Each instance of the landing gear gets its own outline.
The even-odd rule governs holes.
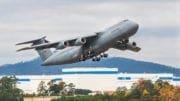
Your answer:
[[[108,57],[108,54],[104,53],[100,54],[100,57]]]
[[[93,56],[92,61],[100,61],[101,58],[99,57],[94,57]]]
[[[104,57],[108,57],[108,54],[104,54]]]
[[[108,57],[108,54],[102,53],[101,54],[97,56],[92,58],[92,61],[100,61],[102,59],[100,58],[106,57],[104,58]]]
[[[93,53],[90,51],[86,52],[88,53],[81,54],[81,57],[80,55],[79,61],[85,61],[85,60],[93,57]]]
[[[122,43],[129,43],[129,40],[127,39],[122,39]]]
[[[79,61],[85,61],[86,60],[84,56],[85,55],[81,55],[79,59]]]
[[[102,59],[100,58],[104,58],[108,57],[108,54],[104,53],[102,53],[98,55],[95,53],[91,51],[89,51],[86,53],[81,55],[79,59],[79,61],[84,61],[88,59],[92,58],[92,61],[100,61]]]
[[[101,58],[99,57],[95,58],[98,60],[96,61],[100,61]]]
[[[96,61],[96,58],[94,57],[93,56],[92,61]]]

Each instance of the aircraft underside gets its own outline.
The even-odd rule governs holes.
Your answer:
[[[110,48],[112,48],[120,50],[128,50],[136,52],[140,51],[140,48],[136,46],[136,42],[129,42],[129,38],[134,35],[137,31],[139,26],[138,25],[138,24],[132,21],[127,20],[123,20],[123,21],[109,28],[102,32],[99,32],[95,34],[88,36],[62,41],[52,42],[47,41],[44,37],[37,39],[29,41],[16,44],[16,45],[29,44],[33,44],[29,47],[22,48],[16,51],[19,51],[33,49],[37,51],[41,58],[43,62],[42,64],[43,66],[50,65],[59,65],[72,63],[82,61],[84,61],[88,59],[92,59],[92,61],[98,61],[102,58],[108,57],[108,53],[104,53]],[[51,50],[51,48],[55,48],[57,50],[63,50],[67,48],[65,47],[71,47],[71,48],[62,52],[59,51],[54,53]]]

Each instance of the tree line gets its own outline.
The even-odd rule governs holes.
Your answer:
[[[57,99],[53,99],[52,101],[180,101],[180,86],[174,86],[167,82],[166,81],[158,80],[155,82],[154,83],[150,80],[147,80],[141,79],[139,80],[133,84],[130,89],[128,89],[125,87],[119,87],[111,94],[106,93],[104,94],[89,95],[81,96],[83,95],[67,96],[61,96],[61,97]]]
[[[61,81],[57,83],[53,80],[49,81],[46,85],[46,83],[42,81],[40,82],[37,90],[37,94],[24,94],[22,90],[16,87],[16,85],[18,82],[16,77],[14,76],[5,76],[0,79],[0,101],[23,101],[23,97],[26,96],[58,96],[60,97],[56,99],[52,99],[52,101],[180,101],[180,86],[174,86],[167,82],[166,81],[158,80],[155,82],[150,81],[152,80],[147,80],[141,79],[132,85],[130,89],[128,89],[125,87],[119,87],[113,92],[111,94],[107,93],[102,94],[100,93],[93,95],[87,95],[93,91],[86,89],[76,89],[74,84],[73,83],[65,84],[67,83]]]
[[[93,91],[86,89],[76,89],[74,84],[72,83],[66,84],[65,82],[61,81],[58,83],[57,83],[53,80],[52,80],[46,84],[45,83],[44,81],[41,81],[39,84],[37,91],[38,94],[36,95],[41,96],[59,96],[61,95],[72,96],[76,94],[81,95],[87,95]]]

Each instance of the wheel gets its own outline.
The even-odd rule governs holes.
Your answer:
[[[96,57],[98,58],[95,60],[100,61],[100,57]]]
[[[85,61],[87,59],[82,59],[82,61]]]
[[[96,61],[96,59],[94,58],[92,58],[92,61]]]
[[[100,57],[104,57],[104,54],[101,54]]]
[[[123,43],[128,43],[129,41],[130,40],[124,38],[124,39],[121,40],[123,45]]]
[[[104,57],[108,57],[108,54],[104,54]]]

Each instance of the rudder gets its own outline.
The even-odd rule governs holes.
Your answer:
[[[42,61],[44,61],[50,56],[53,54],[51,50],[47,48],[48,49],[41,49],[35,48],[35,49],[38,53]],[[38,45],[50,42],[45,39],[47,37],[43,37],[35,40],[33,40],[24,42],[16,44],[17,45],[27,44],[32,43],[32,46]]]
[[[45,61],[48,57],[52,55],[52,51],[49,49],[35,49],[38,53],[42,61]],[[46,43],[48,42],[44,39],[46,38],[43,38],[39,40],[35,42],[34,42],[32,46],[35,45],[44,44],[42,43]]]

